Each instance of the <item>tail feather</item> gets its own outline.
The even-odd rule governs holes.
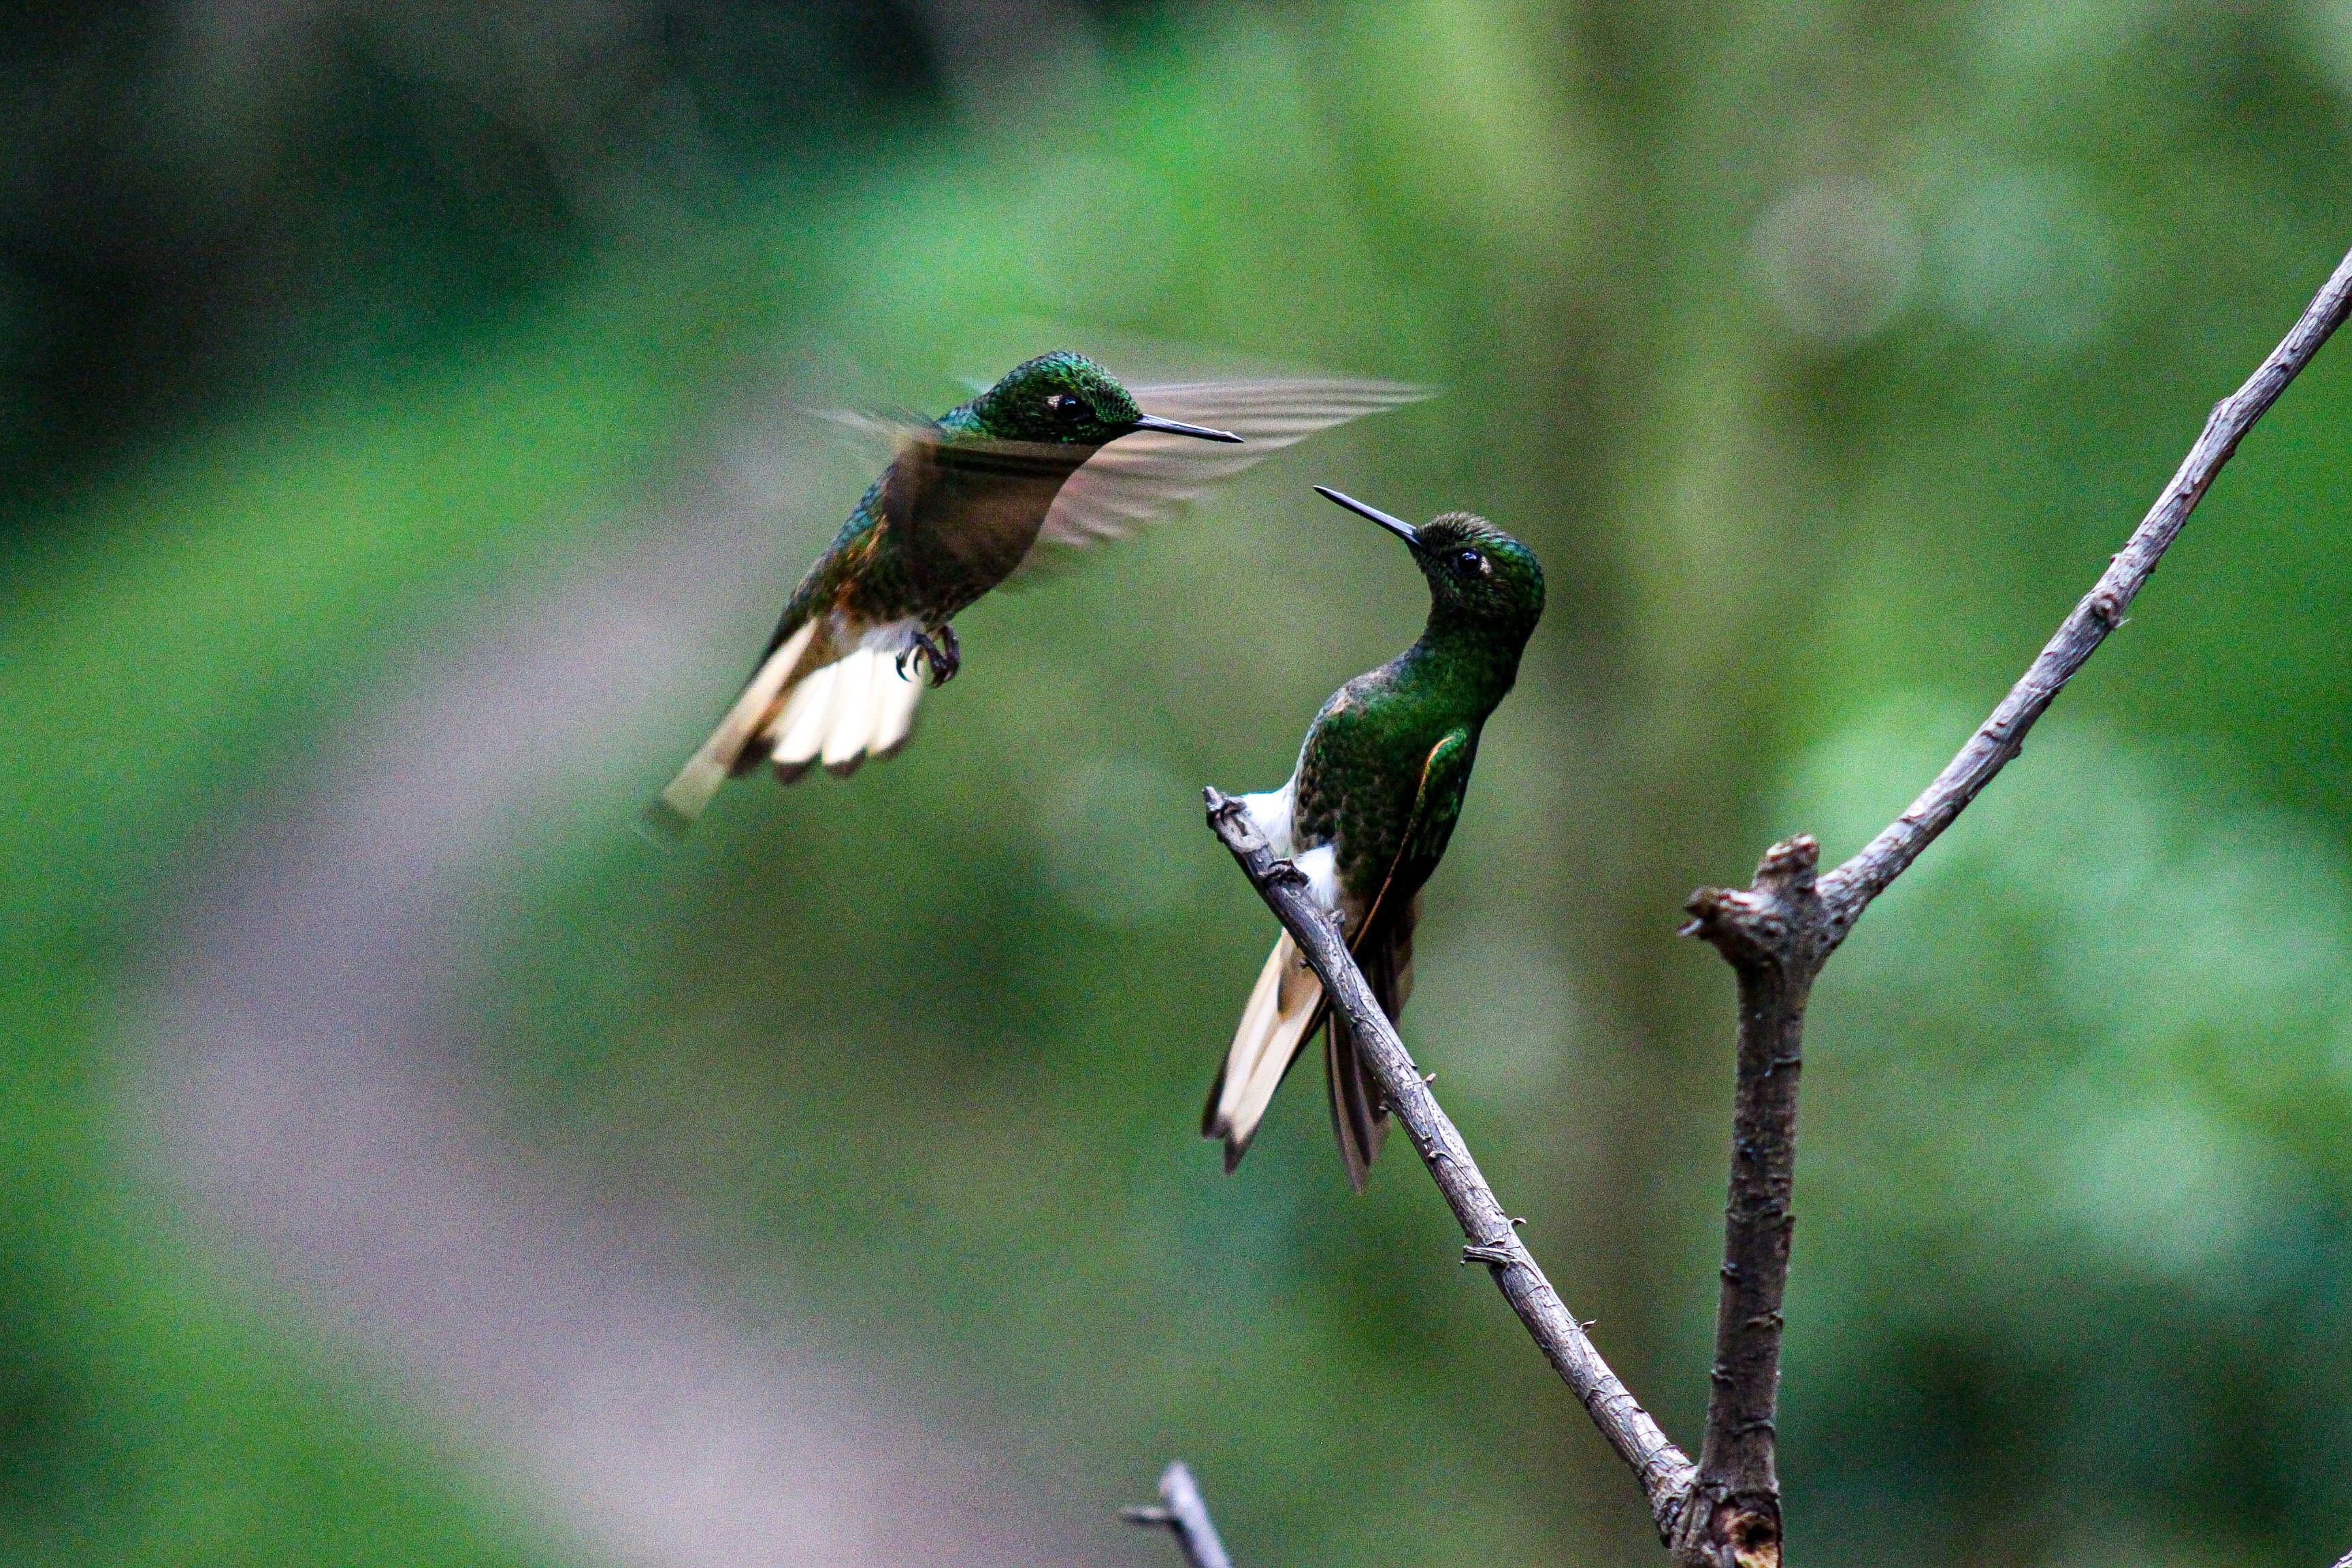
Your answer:
[[[895,663],[877,671],[876,728],[868,744],[869,753],[879,760],[893,755],[905,744],[922,690],[921,677],[897,669]]]
[[[829,727],[830,707],[838,665],[826,665],[805,677],[778,713],[768,733],[770,758],[780,779],[787,784],[796,781],[816,759]]]
[[[877,655],[870,649],[858,648],[838,663],[821,760],[827,772],[845,777],[862,763],[875,721],[875,680]]]
[[[703,813],[720,786],[739,767],[745,752],[768,728],[779,703],[783,700],[817,630],[814,621],[801,627],[763,661],[724,719],[646,812],[648,822],[667,837],[679,837]]]
[[[1322,986],[1286,931],[1274,947],[1251,995],[1204,1113],[1203,1135],[1224,1142],[1226,1171],[1233,1171],[1245,1152],[1278,1087],[1324,1015]]]
[[[861,646],[836,658],[828,657],[835,643],[817,645],[818,623],[805,625],[765,660],[721,723],[645,814],[650,825],[669,839],[678,838],[700,816],[726,778],[769,761],[782,783],[793,783],[820,762],[835,775],[846,776],[867,756],[890,756],[906,742],[919,699],[922,682],[901,674],[886,653]]]
[[[1350,1186],[1360,1194],[1385,1138],[1390,1115],[1384,1096],[1366,1066],[1361,1040],[1341,1015],[1327,1007],[1321,985],[1286,931],[1262,971],[1203,1113],[1203,1136],[1224,1139],[1229,1173],[1243,1156],[1281,1081],[1318,1026],[1326,1026],[1325,1058],[1328,1102]],[[1365,911],[1356,921],[1365,933],[1351,949],[1377,1004],[1392,1024],[1412,992],[1413,933],[1421,912],[1417,891],[1400,910]],[[1319,848],[1298,858],[1297,864],[1312,877]]]
[[[1384,1096],[1368,1070],[1358,1035],[1339,1014],[1332,1015],[1326,1047],[1327,1093],[1335,1132],[1352,1188],[1360,1194],[1388,1131],[1388,1110]],[[1421,901],[1417,890],[1402,910],[1388,920],[1368,915],[1365,932],[1353,950],[1374,998],[1391,1023],[1398,1019],[1412,988],[1413,938],[1420,916]]]
[[[1388,1122],[1386,1109],[1377,1086],[1369,1080],[1355,1033],[1336,1012],[1329,1020],[1326,1047],[1327,1088],[1334,1131],[1353,1191],[1363,1193],[1370,1169],[1383,1142]]]
[[[835,776],[848,776],[867,756],[883,757],[895,753],[907,738],[921,692],[920,679],[901,674],[887,653],[863,647],[811,676],[778,719],[772,760],[780,779],[792,784],[819,762]]]

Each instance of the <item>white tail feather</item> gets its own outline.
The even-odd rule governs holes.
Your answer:
[[[1322,987],[1286,931],[1276,942],[1255,986],[1228,1053],[1217,1102],[1205,1131],[1225,1142],[1229,1169],[1249,1145],[1280,1083],[1321,1012]]]
[[[888,654],[877,649],[861,648],[807,677],[778,714],[772,759],[779,777],[791,784],[818,762],[837,775],[847,776],[866,757],[886,757],[904,744],[922,690],[920,679],[901,676]]]
[[[877,758],[890,756],[903,744],[908,733],[922,690],[921,676],[900,671],[893,661],[878,667],[875,681],[877,691],[877,717],[874,733],[869,744],[871,753]]]
[[[835,664],[819,668],[803,679],[777,717],[772,760],[779,774],[791,783],[817,758],[829,727],[832,697],[840,665]]]
[[[661,794],[649,814],[660,826],[679,833],[699,817],[751,743],[768,729],[774,710],[817,630],[814,622],[805,625],[763,662],[721,722]]]
[[[838,660],[804,669],[818,626],[814,622],[803,626],[762,665],[717,730],[647,810],[648,820],[667,837],[677,837],[700,816],[727,777],[765,757],[784,783],[793,783],[820,760],[829,771],[846,776],[866,756],[887,757],[904,744],[921,695],[921,679],[902,675],[887,652],[861,645]]]
[[[870,649],[860,647],[837,664],[826,734],[820,758],[827,770],[842,776],[853,771],[863,760],[875,721],[874,683],[877,656]]]

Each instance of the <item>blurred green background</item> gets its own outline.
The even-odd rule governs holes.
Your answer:
[[[258,1035],[321,1013],[301,995],[222,994],[219,930],[279,860],[361,842],[349,910],[430,870],[452,952],[354,960],[416,1010],[373,1045],[465,1089],[471,1138],[647,1238],[753,1342],[816,1346],[892,1405],[990,1454],[989,1481],[1069,1534],[999,1560],[1173,1561],[1111,1518],[1175,1454],[1192,1460],[1244,1565],[1655,1562],[1637,1496],[1454,1240],[1429,1182],[1399,1147],[1351,1198],[1306,1074],[1233,1179],[1194,1134],[1198,1102],[1273,929],[1198,821],[1197,787],[1275,785],[1321,696],[1412,637],[1423,596],[1393,548],[1307,495],[1326,480],[1411,516],[1469,506],[1536,545],[1553,595],[1429,903],[1407,1036],[1557,1283],[1677,1440],[1696,1443],[1724,1176],[1730,977],[1673,931],[1682,897],[1801,829],[1848,854],[1941,764],[2116,547],[2195,433],[2352,243],[2352,6],[2332,0],[1548,5],[801,4],[581,0],[538,5],[124,3],[15,12],[0,41],[0,706],[6,787],[0,978],[0,1556],[26,1563],[720,1562],[628,1531],[453,1426],[432,1334],[379,1351],[393,1309],[305,1287],[304,1247],[401,1210],[393,1190],[287,1237],[182,1150],[206,1075],[173,1063],[173,1009],[234,1004]],[[2335,345],[2249,441],[2117,637],[1979,806],[1864,923],[1815,995],[1781,1426],[1791,1549],[1803,1563],[2322,1564],[2352,1545],[2352,345]],[[628,816],[701,733],[790,583],[864,480],[793,408],[836,398],[940,410],[1027,353],[1067,345],[1126,364],[1273,366],[1443,382],[1446,396],[1286,453],[1165,528],[961,619],[968,662],[900,759],[845,784],[738,787],[679,855],[653,853]],[[486,760],[373,838],[381,760],[449,748]],[[544,735],[497,705],[594,653],[606,661]],[[777,463],[731,534],[694,521],[762,453]],[[767,1542],[727,1561],[849,1561]]]

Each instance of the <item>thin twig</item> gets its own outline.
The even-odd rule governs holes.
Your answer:
[[[1804,837],[1774,847],[1748,890],[1703,889],[1691,899],[1689,933],[1711,942],[1736,970],[1739,999],[1733,1147],[1709,1411],[1691,1503],[1682,1510],[1671,1546],[1678,1564],[1775,1568],[1780,1558],[1780,1490],[1774,1464],[1782,1300],[1790,1254],[1796,1121],[1804,1010],[1813,979],[1869,904],[1913,863],[2020,751],[2030,730],[2105,638],[2124,622],[2129,606],[2242,438],[2352,310],[2352,255],[2347,255],[2284,339],[2238,391],[2216,405],[2174,477],[2122,549],[1985,723],[1913,805],[1850,860],[1815,880],[1818,845]]]
[[[1132,1507],[1122,1510],[1122,1519],[1141,1526],[1168,1529],[1176,1539],[1191,1568],[1233,1568],[1197,1485],[1188,1468],[1181,1460],[1171,1463],[1160,1479],[1160,1505]]]
[[[2236,392],[2217,405],[2171,480],[2091,591],[2078,604],[2026,672],[1955,758],[1906,811],[1860,852],[1819,880],[1821,899],[1839,941],[1873,900],[1899,876],[2022,747],[2025,734],[2103,640],[2124,622],[2131,604],[2239,444],[2352,310],[2352,255],[2347,255],[2283,341]]]
[[[1456,1130],[1432,1094],[1330,921],[1307,894],[1305,878],[1289,862],[1277,858],[1239,804],[1212,788],[1205,793],[1209,824],[1320,977],[1331,1005],[1345,1015],[1387,1103],[1402,1125],[1471,1243],[1464,1258],[1484,1263],[1538,1346],[1641,1484],[1663,1535],[1671,1528],[1695,1469],[1611,1369],[1528,1251]]]

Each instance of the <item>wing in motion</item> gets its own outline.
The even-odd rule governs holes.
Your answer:
[[[990,578],[1029,570],[1041,559],[1040,543],[1067,547],[1123,536],[1269,454],[1340,422],[1427,398],[1433,388],[1386,382],[1297,378],[1143,385],[1132,391],[1145,415],[1240,436],[1238,445],[1153,429],[1135,430],[1096,449],[1073,472],[1071,446],[977,437],[959,428],[951,437],[940,422],[839,411],[824,416],[887,458],[880,485],[955,492],[940,517],[893,489],[880,502],[909,542],[932,537],[926,531],[951,520],[956,553]],[[845,774],[865,756],[886,756],[904,742],[921,691],[892,665],[894,626],[910,638],[924,629],[918,622],[818,626],[813,642],[790,640],[817,623],[795,625],[789,611],[754,676],[719,726],[646,813],[662,838],[675,838],[700,816],[725,779],[771,758],[787,784],[821,760],[828,771]]]
[[[1232,431],[1244,439],[1237,446],[1216,445],[1147,431],[1124,437],[1102,447],[1064,484],[1038,534],[1038,545],[1079,549],[1097,541],[1122,539],[1202,492],[1282,449],[1331,426],[1433,397],[1435,387],[1379,381],[1297,378],[1145,385],[1130,388],[1139,405],[1149,414]]]

